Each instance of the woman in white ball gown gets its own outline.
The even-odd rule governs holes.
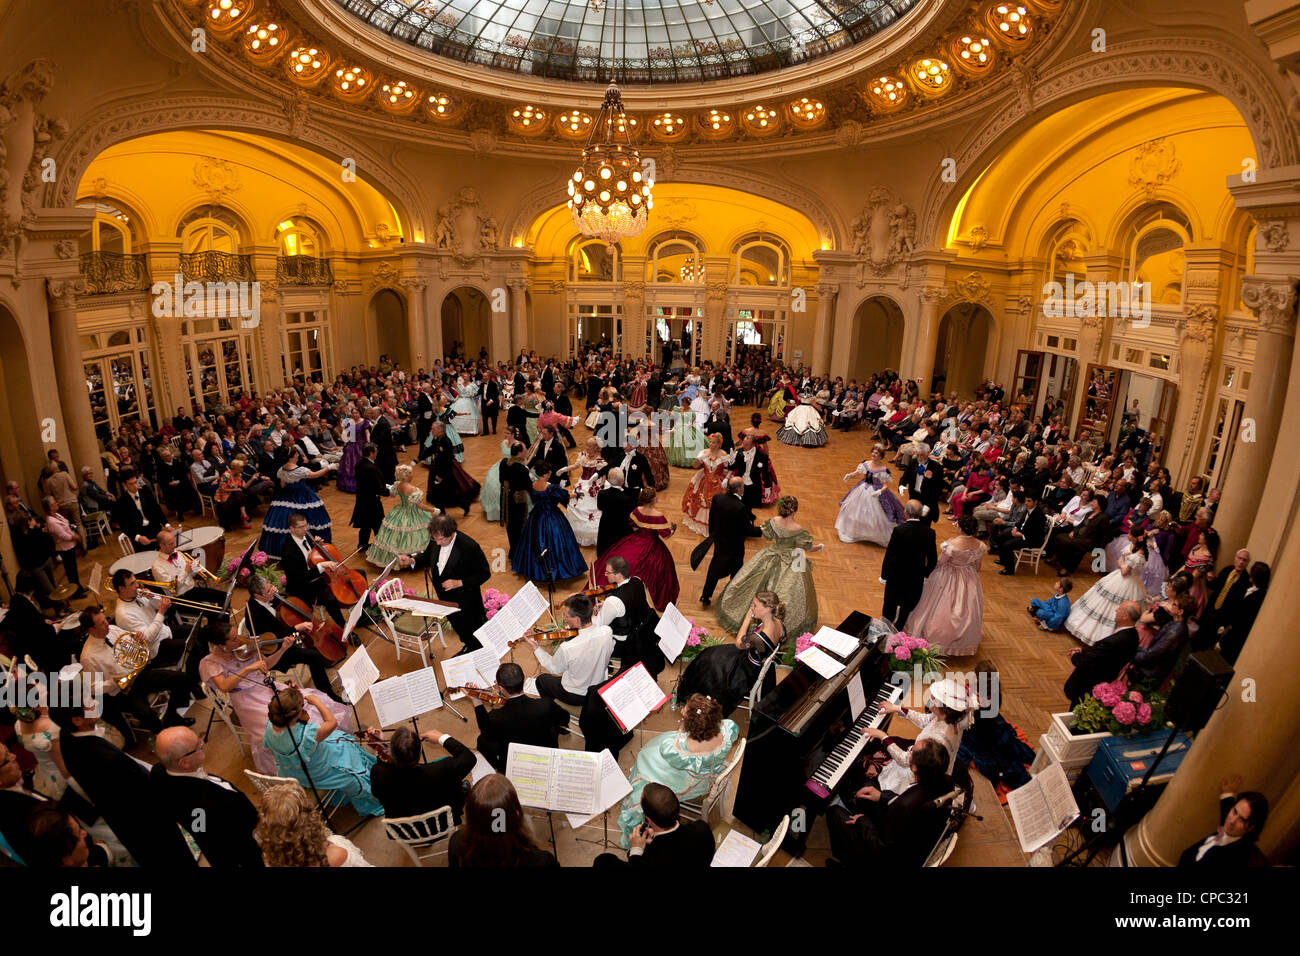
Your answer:
[[[799,405],[789,412],[777,434],[778,440],[784,443],[798,446],[813,447],[824,446],[827,442],[827,433],[822,417],[814,403],[812,396],[806,394],[801,397]]]
[[[865,479],[856,485],[842,498],[835,526],[840,540],[848,543],[866,541],[886,547],[894,528],[905,520],[902,504],[889,488],[890,470],[883,458],[883,447],[878,444],[873,447],[870,459],[860,463],[854,471],[844,476],[842,480],[847,481],[855,475],[863,475]]]
[[[571,476],[573,491],[565,513],[579,546],[591,546],[597,543],[601,513],[597,505],[597,495],[604,486],[604,479],[601,470],[606,463],[602,457],[599,440],[592,436],[586,442],[576,461],[558,472],[578,472],[577,477]]]
[[[1144,602],[1147,596],[1147,588],[1142,575],[1147,559],[1147,548],[1145,537],[1139,530],[1130,534],[1129,543],[1124,550],[1117,569],[1099,580],[1074,604],[1066,621],[1066,629],[1083,643],[1089,646],[1115,632],[1115,614],[1122,602],[1129,601]]]
[[[965,515],[959,520],[960,535],[942,542],[936,566],[926,579],[919,603],[909,616],[904,629],[909,635],[927,640],[935,650],[950,656],[967,656],[975,654],[981,641],[984,599],[979,578],[980,565],[987,548],[975,535],[979,524],[973,516]]]

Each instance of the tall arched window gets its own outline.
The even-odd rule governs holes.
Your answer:
[[[1193,239],[1190,221],[1183,212],[1171,203],[1161,202],[1145,207],[1131,218],[1126,233],[1130,238],[1128,244],[1128,277],[1130,281],[1150,283],[1151,301],[1155,304],[1179,305],[1182,301],[1185,264],[1185,248]]]
[[[304,256],[318,258],[327,258],[326,234],[320,226],[310,219],[303,217],[293,217],[278,224],[276,237],[280,250],[279,254],[283,256]]]
[[[648,270],[647,281],[661,283],[703,284],[705,276],[703,246],[697,237],[685,232],[669,232],[656,237],[650,247],[651,251],[647,265]]]
[[[599,239],[576,239],[572,245],[569,258],[569,282],[617,282],[622,280],[621,250],[618,245],[611,246]]]
[[[208,252],[237,253],[241,240],[241,222],[233,213],[222,207],[210,206],[194,210],[181,221],[178,228],[178,234],[182,240],[182,253]]]
[[[790,257],[787,245],[780,238],[760,233],[748,236],[740,240],[733,249],[733,259],[731,283],[735,285],[781,287],[789,284]]]
[[[93,209],[96,214],[90,228],[79,237],[79,253],[104,252],[122,254],[131,254],[133,231],[131,218],[126,212],[111,204],[104,202],[81,203],[79,208]]]

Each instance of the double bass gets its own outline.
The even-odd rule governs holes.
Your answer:
[[[345,559],[333,544],[319,541],[313,536],[308,536],[311,547],[308,559],[312,567],[320,571],[328,580],[331,593],[341,606],[350,606],[356,604],[367,591],[367,583],[365,577],[359,570],[348,568],[343,564]],[[329,562],[333,567],[323,569],[319,566]]]
[[[344,631],[334,622],[326,619],[316,620],[314,609],[300,598],[282,596],[278,593],[273,593],[272,597],[274,602],[280,606],[276,617],[287,626],[296,628],[298,624],[310,622],[314,625],[312,631],[302,635],[303,643],[319,652],[329,666],[335,666],[347,657],[347,649],[342,639]]]

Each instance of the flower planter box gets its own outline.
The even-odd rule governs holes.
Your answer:
[[[1071,732],[1075,717],[1072,712],[1054,714],[1046,736],[1050,741],[1055,752],[1062,764],[1067,767],[1086,766],[1099,746],[1100,741],[1113,737],[1108,731],[1078,735]]]

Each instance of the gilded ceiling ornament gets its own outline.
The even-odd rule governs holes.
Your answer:
[[[866,137],[866,130],[863,124],[853,119],[847,119],[835,129],[835,141],[840,147],[849,148],[857,146],[863,143]]]
[[[655,213],[660,222],[669,226],[676,227],[697,220],[697,210],[693,201],[682,198],[671,198],[661,202]]]
[[[1270,252],[1282,252],[1288,248],[1290,240],[1288,227],[1286,222],[1282,220],[1274,220],[1261,223],[1258,227],[1258,238],[1263,241],[1265,248]]]
[[[864,258],[876,275],[881,275],[890,270],[896,262],[911,255],[915,246],[916,217],[914,212],[885,187],[876,187],[869,195],[867,204],[851,224],[855,255]]]
[[[499,137],[494,131],[487,129],[476,129],[470,132],[469,138],[470,144],[476,155],[483,156],[492,154],[497,150],[499,143]]]
[[[370,278],[369,287],[371,291],[383,287],[396,287],[400,280],[400,272],[394,263],[384,259],[376,265]]]
[[[194,185],[206,194],[210,202],[216,204],[224,202],[228,197],[242,188],[238,169],[227,161],[219,158],[208,156],[200,159],[194,164],[193,177]]]
[[[658,154],[655,159],[655,174],[653,178],[657,181],[674,181],[679,165],[679,161],[676,151],[670,146],[666,146]]]
[[[304,133],[310,117],[310,95],[303,90],[294,90],[292,97],[284,103],[284,113],[289,125],[289,133],[296,137]]]
[[[1171,181],[1181,168],[1181,162],[1176,158],[1174,143],[1163,136],[1145,143],[1138,147],[1130,163],[1129,184],[1142,190],[1149,201],[1154,200],[1160,187]]]

